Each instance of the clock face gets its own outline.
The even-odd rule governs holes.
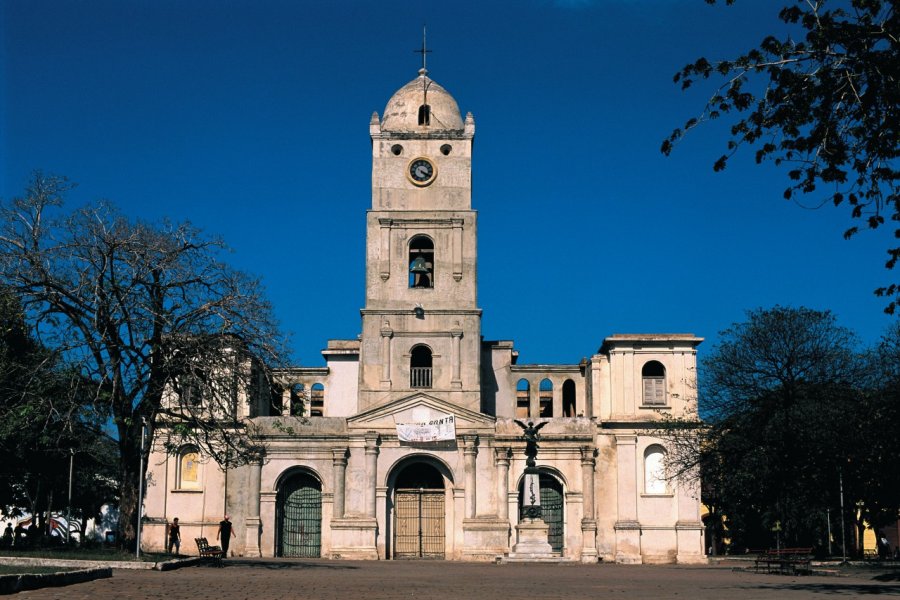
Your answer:
[[[436,175],[436,168],[432,162],[425,158],[415,158],[409,164],[408,171],[408,175],[413,184],[420,186],[425,186],[430,184],[434,179]]]

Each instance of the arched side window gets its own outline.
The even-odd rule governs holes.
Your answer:
[[[424,235],[417,235],[410,240],[409,247],[409,288],[434,288],[434,262],[435,254],[433,241],[428,237]]]
[[[193,446],[185,446],[179,451],[176,478],[176,485],[177,489],[200,489],[200,467],[199,460],[200,456],[197,448]]]
[[[516,409],[515,413],[517,418],[526,418],[531,417],[530,410],[530,386],[528,381],[524,378],[517,381],[516,392]]]
[[[553,384],[549,378],[545,378],[540,382],[539,389],[539,395],[540,417],[553,417]]]
[[[665,368],[659,361],[649,361],[644,365],[642,370],[643,390],[643,405],[650,406],[665,406],[667,402],[666,399],[666,375]]]
[[[563,384],[562,391],[563,417],[576,417],[576,387],[574,381],[568,379]]]
[[[291,385],[290,390],[290,416],[303,416],[305,413],[305,404],[307,397],[307,393],[306,386],[301,383]]]
[[[665,494],[668,492],[666,480],[666,472],[665,465],[666,453],[663,447],[658,445],[654,445],[647,448],[644,453],[644,494]]]
[[[324,401],[325,389],[323,383],[316,383],[311,386],[310,401],[310,416],[324,416]]]
[[[410,388],[432,388],[432,353],[431,349],[424,345],[417,345],[411,349],[410,360]]]

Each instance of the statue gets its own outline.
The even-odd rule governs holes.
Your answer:
[[[536,469],[536,462],[535,462],[539,447],[538,442],[540,438],[538,431],[548,423],[546,421],[539,423],[536,427],[531,420],[526,424],[519,420],[513,420],[519,427],[523,429],[523,437],[526,442],[525,454],[526,456],[526,469]]]

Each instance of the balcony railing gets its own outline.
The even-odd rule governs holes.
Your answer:
[[[432,388],[432,367],[411,367],[410,378],[410,388]]]

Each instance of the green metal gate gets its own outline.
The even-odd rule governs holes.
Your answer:
[[[321,550],[321,485],[309,475],[299,474],[287,480],[280,491],[277,504],[278,510],[278,525],[277,530],[279,534],[278,555],[284,557],[319,557]]]
[[[564,501],[562,487],[559,481],[549,474],[541,473],[540,479],[541,510],[543,519],[549,527],[548,540],[553,552],[562,552],[564,543]],[[523,487],[520,483],[519,490],[519,520],[521,521],[524,517]]]
[[[420,489],[398,489],[395,494],[394,517],[394,558],[428,558],[443,559],[445,554],[445,531],[444,490]]]

